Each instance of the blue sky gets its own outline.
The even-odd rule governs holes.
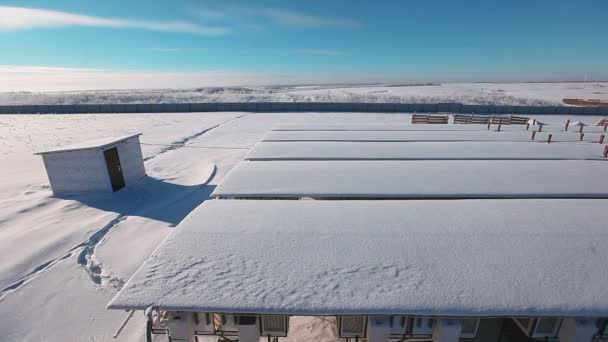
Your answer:
[[[353,1],[123,1],[63,1],[36,0],[32,1],[0,1],[0,73],[16,67],[21,71],[26,67],[52,67],[74,73],[93,72],[111,74],[229,75],[231,82],[254,83],[478,81],[563,80],[584,79],[608,79],[608,28],[607,20],[608,0],[563,0],[455,1],[451,0]]]

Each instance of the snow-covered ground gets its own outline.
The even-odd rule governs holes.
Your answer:
[[[407,114],[311,113],[227,113],[21,115],[0,115],[0,285],[0,341],[113,341],[112,336],[127,313],[106,310],[105,306],[127,280],[165,237],[192,209],[205,201],[227,172],[246,156],[249,149],[274,125],[289,123],[355,123],[370,122],[396,124],[410,122]],[[143,132],[141,139],[146,169],[149,176],[115,194],[93,194],[59,198],[52,196],[41,159],[34,152],[85,140]],[[291,321],[290,341],[335,341],[333,325],[327,318],[296,318]],[[144,341],[143,318],[135,315],[117,341]],[[562,116],[537,117],[550,127],[568,118]],[[583,122],[594,124],[599,117],[584,117]],[[300,89],[311,94],[328,90]]]
[[[379,102],[400,103],[427,103],[456,102],[466,104],[501,105],[563,105],[563,98],[600,99],[608,102],[608,82],[573,83],[455,83],[420,85],[377,85],[287,86],[231,87],[188,89],[138,90],[101,90],[66,92],[10,92],[0,93],[0,105],[63,104],[94,104],[175,103],[198,102],[336,102],[375,103]]]

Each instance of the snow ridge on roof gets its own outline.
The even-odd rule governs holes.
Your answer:
[[[299,198],[303,197],[324,198],[426,199],[437,198],[608,198],[608,182],[604,181],[608,166],[607,161],[575,160],[426,160],[339,161],[251,161],[241,162],[228,173],[214,191],[213,196],[227,198]]]
[[[50,150],[38,152],[35,154],[45,154],[63,152],[79,150],[94,149],[101,149],[133,138],[142,135],[142,133],[120,136],[110,137],[91,140],[77,143],[65,146]]]
[[[268,142],[257,143],[249,152],[245,159],[256,161],[289,160],[607,160],[602,155],[602,151],[597,145],[589,144],[548,144],[544,142],[462,142],[456,143],[434,142],[354,142],[346,143],[329,141],[279,142]]]

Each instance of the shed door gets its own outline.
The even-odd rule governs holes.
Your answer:
[[[125,185],[124,179],[120,163],[118,152],[116,147],[104,151],[105,158],[107,167],[111,182],[113,191],[116,191],[124,187]]]

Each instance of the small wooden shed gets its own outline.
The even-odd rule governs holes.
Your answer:
[[[99,139],[80,143],[52,150],[36,153],[42,156],[52,190],[55,195],[73,194],[91,192],[117,191],[125,186],[138,180],[146,175],[144,167],[139,137],[141,133],[131,135]]]

